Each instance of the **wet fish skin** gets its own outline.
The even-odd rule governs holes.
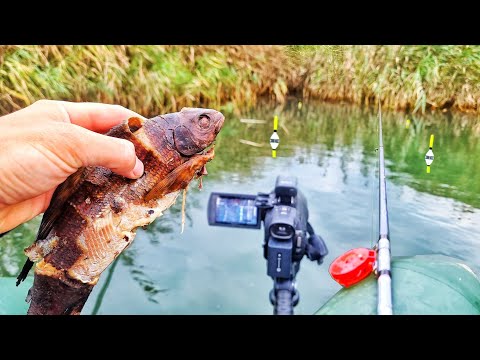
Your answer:
[[[214,158],[214,150],[203,151],[213,143],[224,122],[223,114],[211,109],[184,108],[180,112],[158,116],[148,120],[132,118],[113,128],[107,135],[129,140],[134,143],[137,155],[144,164],[145,174],[138,180],[128,179],[101,167],[89,167],[81,169],[70,177],[56,190],[49,207],[45,213],[35,243],[24,250],[31,262],[37,261],[33,285],[29,293],[30,306],[27,314],[79,314],[101,274],[120,253],[132,243],[137,228],[149,224],[173,204],[180,191],[186,187],[192,179],[203,175],[205,163]]]

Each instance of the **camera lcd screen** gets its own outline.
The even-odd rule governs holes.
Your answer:
[[[223,223],[230,223],[248,225],[257,225],[257,209],[255,206],[255,200],[249,199],[218,197],[216,201],[216,208],[215,221]]]
[[[260,227],[259,211],[255,204],[255,196],[239,194],[227,194],[213,193],[210,199],[209,206],[209,221],[210,225],[216,225],[237,227],[256,228]]]

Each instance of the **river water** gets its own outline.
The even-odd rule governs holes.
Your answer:
[[[341,288],[328,274],[328,266],[337,256],[354,247],[369,247],[376,241],[378,228],[378,163],[376,148],[378,144],[376,111],[343,105],[307,104],[300,110],[293,104],[283,108],[262,107],[252,112],[229,116],[216,144],[216,157],[208,166],[209,175],[204,178],[203,191],[192,185],[187,196],[187,218],[185,230],[181,235],[181,199],[161,218],[144,230],[140,229],[134,242],[103,275],[84,308],[83,314],[272,314],[268,296],[273,281],[266,275],[266,263],[262,252],[263,230],[210,227],[207,221],[207,202],[212,191],[252,194],[271,191],[279,174],[297,175],[299,187],[308,199],[310,222],[327,243],[329,254],[321,266],[304,258],[296,281],[301,301],[295,309],[295,314],[312,314]],[[402,113],[385,113],[383,120],[387,178],[387,189],[392,255],[442,254],[462,259],[479,275],[480,268],[480,122],[473,116],[448,114],[410,115]],[[0,276],[15,276],[23,264],[22,248],[31,243],[38,227],[38,218],[0,239]],[[272,158],[268,141],[272,131],[273,114],[279,115],[281,141],[276,158]],[[430,174],[426,173],[425,157],[431,133],[435,135],[434,150],[435,157]],[[240,118],[266,120],[266,124],[249,124],[240,122]],[[251,141],[262,146],[247,145],[239,140]],[[406,118],[411,121],[407,129]]]

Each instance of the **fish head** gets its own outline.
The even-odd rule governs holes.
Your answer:
[[[211,145],[212,145],[217,135],[223,126],[225,118],[221,112],[212,109],[196,108],[182,108],[178,115],[173,134],[175,149],[181,154],[185,156],[190,156],[201,152]]]
[[[172,170],[151,189],[145,196],[146,201],[160,198],[166,194],[186,188],[192,179],[199,179],[200,189],[202,176],[207,175],[206,164],[214,158],[214,142],[224,123],[225,118],[221,112],[212,109],[198,108],[183,108],[180,112],[162,115],[154,118],[146,126],[147,134],[152,142],[163,155],[170,158],[169,165]],[[164,139],[169,143],[165,148],[165,142],[160,140],[157,134],[166,134]],[[158,132],[161,128],[164,132]]]

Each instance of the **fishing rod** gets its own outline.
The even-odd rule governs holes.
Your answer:
[[[387,202],[384,151],[382,133],[382,120],[381,105],[379,102],[379,111],[378,115],[379,127],[379,239],[377,245],[377,256],[378,292],[377,315],[393,315],[392,304],[391,271],[390,241],[389,238],[389,228]]]
[[[333,279],[343,286],[347,288],[356,284],[366,278],[375,271],[377,275],[377,286],[378,290],[377,309],[377,315],[393,315],[392,298],[391,275],[391,263],[389,233],[388,211],[387,206],[386,183],[384,153],[382,130],[382,121],[381,104],[379,103],[378,119],[379,137],[379,145],[378,149],[379,159],[379,238],[377,244],[373,249],[360,247],[352,249],[336,258],[330,265],[329,272]]]

